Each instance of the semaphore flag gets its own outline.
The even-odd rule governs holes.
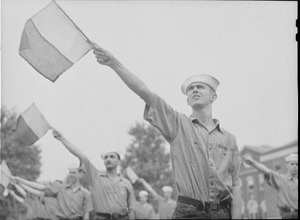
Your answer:
[[[129,165],[126,169],[126,173],[128,177],[132,184],[134,184],[139,178],[137,175]]]
[[[30,107],[19,116],[17,122],[17,127],[15,131],[15,138],[20,142],[28,146],[32,145],[33,144],[43,136],[44,136],[51,127],[35,104],[33,103]]]
[[[60,7],[54,0],[52,2],[32,17],[26,22],[25,27],[22,34],[19,52],[20,55],[41,74],[53,82],[55,82],[59,76],[79,60],[93,48],[92,43]]]
[[[6,160],[3,160],[0,166],[1,173],[0,178],[0,183],[5,189],[3,193],[4,196],[7,196],[9,191],[7,189],[8,184],[9,186],[11,176],[12,176],[11,172],[8,167],[6,162],[4,161]]]

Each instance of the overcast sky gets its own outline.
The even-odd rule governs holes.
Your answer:
[[[130,70],[146,83],[150,89],[161,96],[177,111],[190,115],[191,111],[180,88],[185,79],[192,75],[203,73],[215,76],[220,82],[217,101],[213,104],[213,117],[219,119],[221,126],[235,135],[240,149],[246,145],[257,146],[266,145],[278,147],[297,139],[298,120],[297,83],[297,44],[295,40],[297,11],[297,2],[219,1],[70,1],[56,1],[90,39],[110,51]],[[117,147],[123,154],[131,139],[127,132],[138,121],[143,122],[144,102],[126,87],[116,74],[110,68],[98,64],[91,51],[67,71],[54,83],[46,79],[33,69],[19,54],[20,39],[26,21],[49,3],[51,0],[2,0],[1,48],[2,56],[2,104],[20,113],[28,108],[32,103],[36,104],[50,124],[58,129],[74,144],[79,147],[98,168],[104,168],[100,155],[106,147]],[[42,150],[42,173],[39,179],[46,180],[62,179],[67,173],[67,167],[78,160],[66,150],[62,144],[53,138],[51,130],[36,143]]]

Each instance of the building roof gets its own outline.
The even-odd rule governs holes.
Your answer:
[[[274,151],[281,150],[279,149],[286,148],[292,146],[298,145],[298,140],[294,140],[296,141],[293,141],[289,143],[279,147],[273,147],[265,145],[261,146],[247,146],[247,145],[243,148],[241,152],[242,152],[247,149],[251,150],[252,151],[257,152],[259,154],[263,154],[268,153]]]

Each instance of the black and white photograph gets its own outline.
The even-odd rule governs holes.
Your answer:
[[[1,0],[1,56],[1,131],[0,220],[81,220],[118,219],[298,219],[298,16],[298,1],[241,1],[135,0]]]

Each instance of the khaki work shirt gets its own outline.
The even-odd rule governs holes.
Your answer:
[[[46,213],[46,217],[43,218],[45,218],[53,220],[59,219],[57,217],[57,199],[54,197],[47,197],[43,196],[41,200],[42,200],[42,204],[44,205],[45,213]]]
[[[59,216],[65,218],[70,218],[83,217],[85,213],[92,211],[93,209],[92,201],[90,192],[82,186],[81,186],[75,191],[73,191],[73,190],[69,184],[62,184],[56,182],[46,187],[45,192],[45,196],[48,197],[56,197],[57,199],[57,216]]]
[[[219,202],[223,201],[232,202],[232,189],[240,184],[238,175],[239,171],[240,163],[239,151],[237,145],[235,136],[220,127],[219,121],[213,119],[216,125],[214,129],[210,131],[204,126],[192,115],[188,117],[175,111],[160,97],[154,93],[150,106],[146,105],[144,115],[144,119],[160,130],[162,134],[171,146],[171,160],[176,183],[179,195],[189,197],[207,202]]]
[[[96,169],[93,164],[89,161],[87,157],[86,157],[81,161],[82,165],[82,169],[86,176],[90,184],[90,188],[92,196],[95,212],[108,213],[118,213],[124,215],[131,211],[134,211],[135,199],[133,188],[129,180],[119,176],[119,179],[115,182],[111,179],[109,177],[106,172],[102,172]]]
[[[277,193],[278,203],[278,207],[280,210],[289,209],[298,209],[298,178],[292,180],[292,176],[288,173],[289,174],[280,174],[273,171],[269,175],[265,175],[266,182],[272,187],[277,190],[278,194]]]
[[[172,219],[173,214],[175,210],[177,204],[176,201],[172,200],[168,200],[168,201],[164,198],[160,196],[158,196],[158,208],[159,218],[162,219]]]
[[[136,210],[135,215],[136,219],[152,219],[154,216],[154,210],[153,206],[148,203],[146,203],[142,204],[141,202],[137,202],[136,205]]]

